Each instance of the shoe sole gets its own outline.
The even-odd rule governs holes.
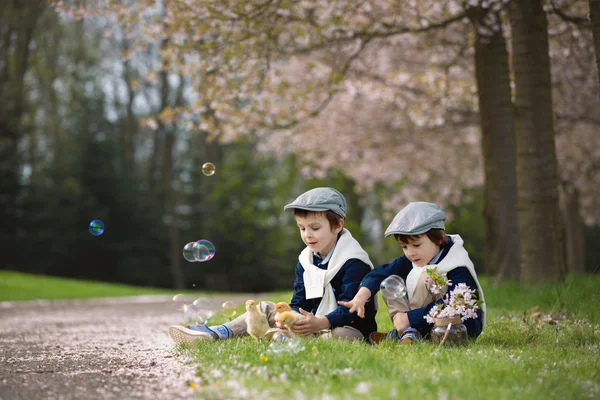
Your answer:
[[[206,334],[201,333],[193,334],[184,331],[177,327],[169,327],[169,334],[173,341],[178,344],[185,344],[192,345],[198,341],[207,340],[211,341],[215,340]]]

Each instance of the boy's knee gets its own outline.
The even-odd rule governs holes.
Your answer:
[[[334,328],[331,332],[331,338],[336,339],[347,341],[363,340],[364,338],[361,332],[354,328],[346,326],[340,327]]]

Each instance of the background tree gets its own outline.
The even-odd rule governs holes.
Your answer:
[[[382,0],[363,2],[236,2],[174,1],[166,3],[147,0],[140,2],[57,2],[59,13],[45,12],[30,43],[30,66],[24,80],[27,107],[20,120],[24,132],[19,141],[21,165],[19,177],[22,188],[15,212],[20,218],[20,229],[14,237],[20,255],[12,268],[53,274],[158,286],[239,290],[288,289],[300,244],[291,216],[280,207],[309,186],[330,185],[343,189],[350,204],[348,225],[369,251],[375,263],[384,263],[400,254],[397,245],[383,238],[382,231],[398,209],[408,201],[425,199],[443,204],[449,216],[448,231],[461,233],[479,270],[488,269],[494,280],[509,279],[516,238],[504,213],[514,210],[514,172],[510,173],[510,126],[518,121],[509,100],[513,74],[507,74],[513,35],[505,1],[408,1]],[[583,235],[589,243],[597,230],[598,174],[597,74],[588,74],[595,63],[587,1],[546,1],[555,138],[560,184],[558,188],[566,231],[573,244]],[[217,255],[208,263],[185,263],[180,252],[185,243],[202,238],[211,240],[217,246]],[[106,233],[94,238],[85,229],[93,217],[105,220]],[[595,247],[579,248],[571,254],[586,253],[586,269],[598,258]],[[218,172],[210,178],[201,173],[201,165],[208,160],[216,164]],[[570,271],[581,267],[581,257],[569,256]],[[491,242],[503,251],[494,252],[489,238],[496,234],[509,235]],[[495,222],[484,224],[483,215]]]
[[[520,239],[521,278],[523,282],[530,283],[546,280],[554,281],[562,279],[566,271],[563,254],[562,231],[558,200],[558,182],[554,135],[552,100],[552,90],[549,53],[547,20],[540,1],[532,1],[513,0],[510,4],[510,18],[512,30],[512,62],[515,78],[515,103],[518,115],[516,133],[517,155],[518,221]]]
[[[595,50],[597,71],[599,80],[600,82],[600,0],[589,0],[589,16],[592,26],[593,35],[594,39],[594,46]]]
[[[15,241],[19,227],[18,201],[21,190],[21,185],[19,181],[22,165],[19,144],[23,136],[22,118],[26,105],[25,75],[29,67],[30,51],[30,44],[39,19],[47,6],[43,0],[21,0],[11,1],[4,5],[0,11],[0,96],[3,100],[0,105],[0,240],[4,243],[6,252],[2,258],[1,264],[5,267],[16,265],[18,257],[17,247]]]
[[[515,127],[513,111],[514,107],[511,97],[509,61],[507,46],[503,31],[500,12],[480,7],[470,9],[470,19],[476,32],[475,47],[475,72],[477,86],[485,177],[484,188],[485,248],[487,271],[493,284],[520,277],[519,241],[517,216],[516,163]]]

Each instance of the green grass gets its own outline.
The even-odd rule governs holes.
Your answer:
[[[34,275],[10,271],[0,271],[0,301],[14,301],[42,299],[64,299],[87,298],[113,297],[158,294],[173,295],[173,290],[150,288],[90,281],[70,279],[38,275]]]
[[[559,286],[547,285],[522,288],[517,284],[506,284],[494,289],[482,281],[488,306],[488,324],[480,338],[461,348],[438,347],[428,342],[405,347],[390,343],[373,346],[362,343],[347,343],[317,339],[303,340],[304,351],[274,353],[267,342],[256,343],[250,337],[219,342],[199,343],[193,347],[180,347],[181,351],[191,354],[197,362],[197,377],[188,383],[200,398],[216,398],[363,399],[415,398],[420,399],[574,399],[600,397],[600,326],[600,316],[597,289],[600,285],[600,276],[568,277],[565,284]],[[378,314],[379,330],[391,329],[391,324],[383,307]],[[289,299],[290,293],[277,293],[271,300],[284,301]],[[543,319],[551,315],[555,321],[567,318],[553,325]]]
[[[516,283],[505,284],[494,289],[482,278],[488,308],[488,323],[481,337],[465,346],[458,348],[439,348],[427,342],[409,346],[399,346],[389,342],[374,347],[363,343],[347,343],[317,339],[302,341],[304,349],[297,353],[290,352],[274,353],[267,342],[255,343],[250,337],[213,343],[201,343],[191,348],[180,347],[181,351],[191,354],[197,366],[197,377],[188,383],[201,399],[239,398],[334,399],[377,399],[400,398],[437,399],[569,399],[600,398],[600,301],[600,275],[569,277],[564,284],[523,287]],[[173,290],[153,289],[0,271],[0,300],[58,299],[125,296],[147,294],[173,294]],[[392,328],[383,306],[376,317],[380,332]],[[291,292],[276,292],[269,297],[274,301],[289,301]],[[560,322],[552,325],[543,319],[547,315]],[[226,318],[220,315],[212,319],[213,323],[225,322]],[[243,304],[237,310],[243,313]]]

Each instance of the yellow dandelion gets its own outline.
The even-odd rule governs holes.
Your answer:
[[[197,386],[195,382],[190,382],[192,383],[189,383],[188,387],[191,389],[196,389]]]
[[[261,361],[268,362],[269,359],[268,356],[262,355],[261,354],[260,359]]]

